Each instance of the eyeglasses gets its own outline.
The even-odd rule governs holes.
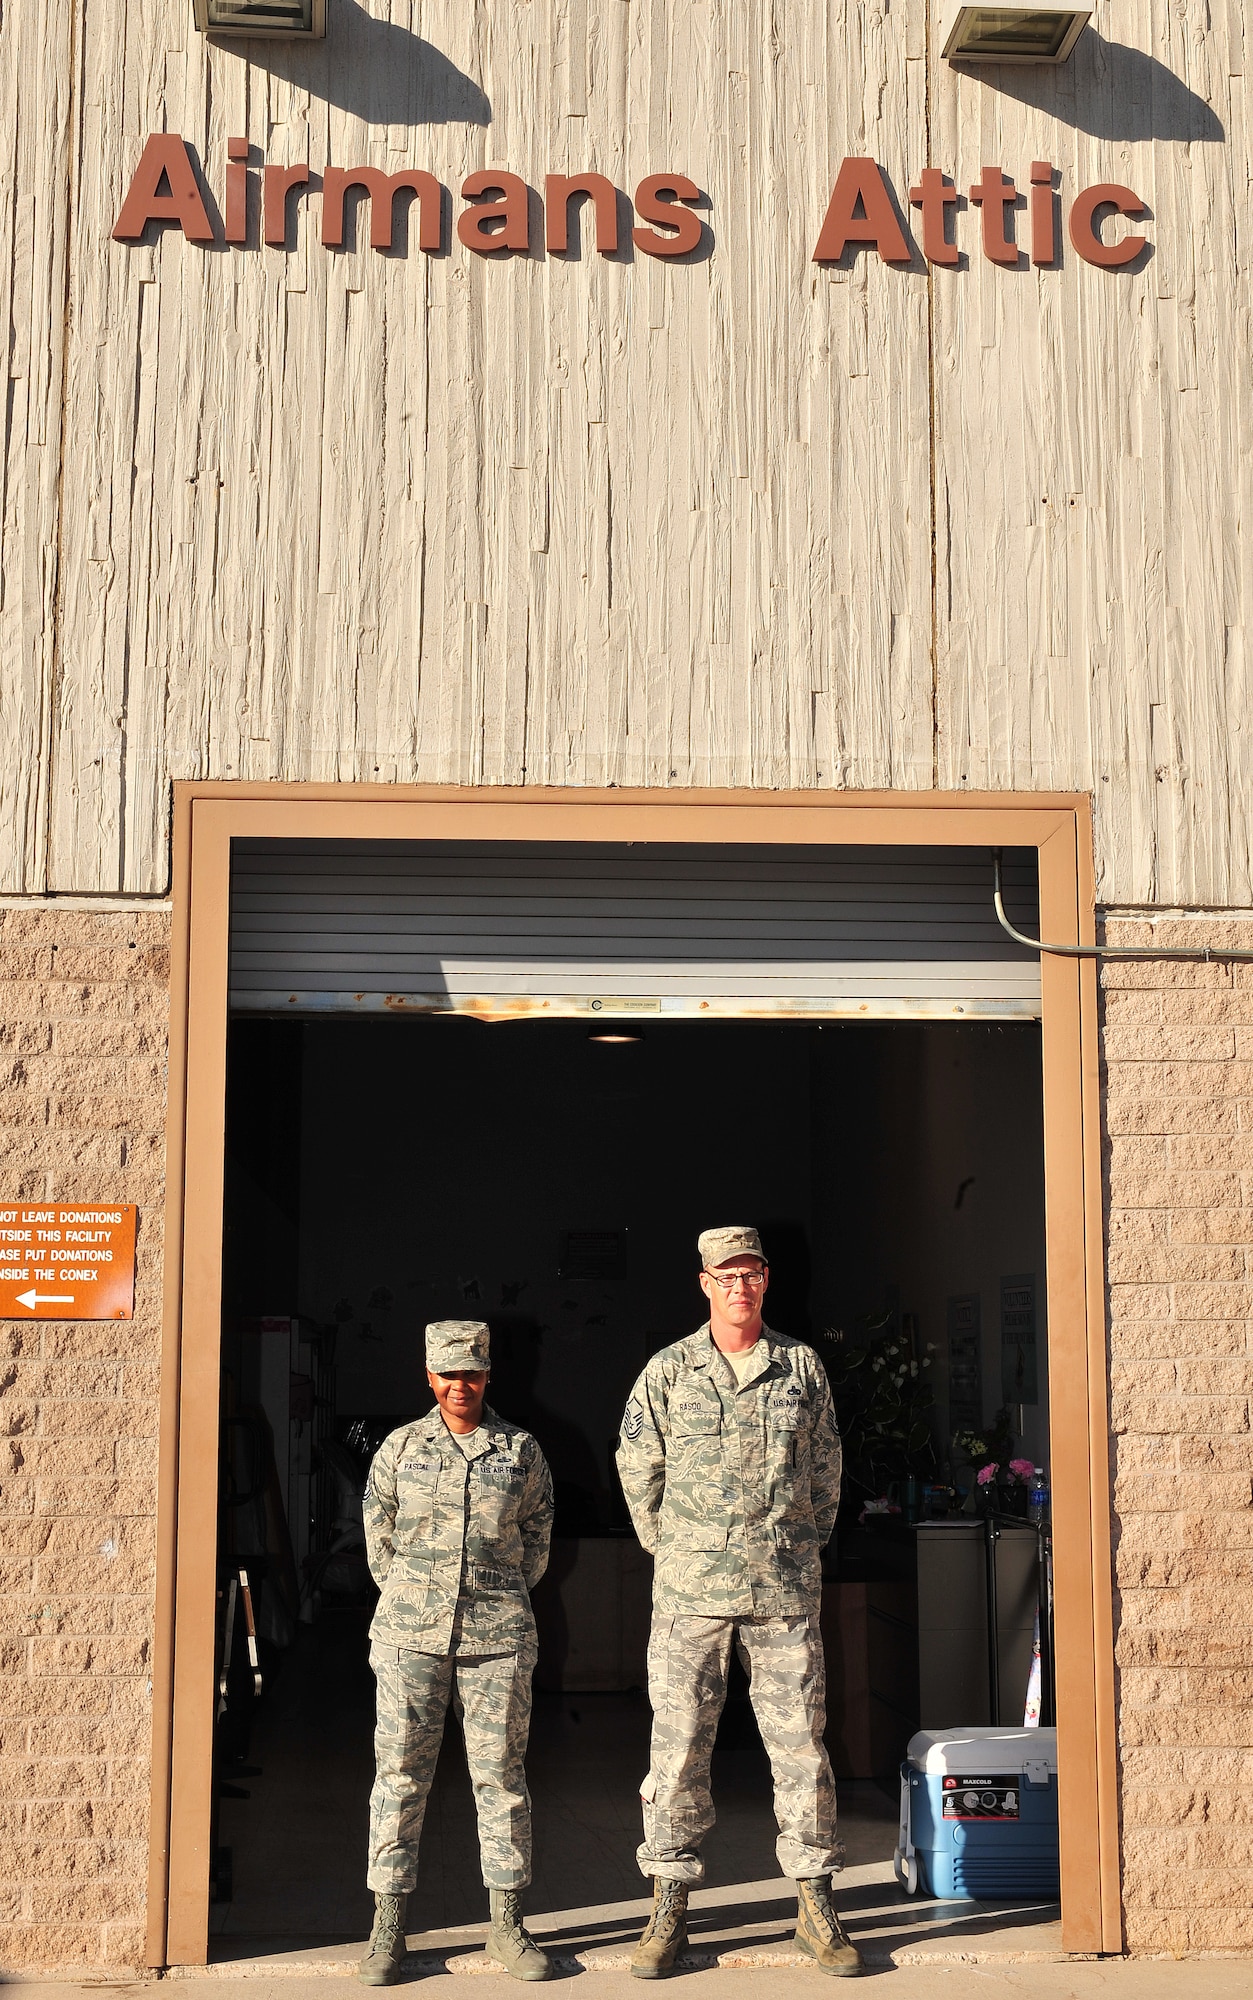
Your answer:
[[[756,1272],[738,1272],[727,1274],[711,1271],[706,1266],[706,1272],[724,1292],[729,1292],[740,1282],[750,1289],[757,1289],[765,1285],[767,1276],[766,1271]]]

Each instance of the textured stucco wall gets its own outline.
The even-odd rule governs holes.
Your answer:
[[[136,1310],[131,1322],[0,1324],[0,1965],[142,1964],[151,1726],[150,1690],[164,1147],[169,917],[161,911],[85,910],[43,905],[0,909],[0,1193],[7,1199],[135,1202],[140,1206]]]
[[[325,43],[208,42],[186,1],[50,2],[0,14],[0,280],[9,388],[0,433],[0,885],[6,893],[165,893],[170,779],[1085,790],[1095,796],[1098,882],[1105,902],[1253,903],[1253,736],[1244,725],[1253,565],[1248,314],[1253,188],[1247,169],[1247,6],[1105,0],[1068,64],[1028,71],[940,59],[941,8],[921,0],[649,0],[422,0],[422,9],[330,4]],[[709,243],[686,263],[595,250],[586,214],[577,251],[474,254],[445,228],[446,256],[421,251],[402,199],[392,251],[373,250],[355,196],[342,249],[321,242],[322,173],[356,164],[435,173],[457,215],[467,172],[505,168],[542,191],[548,173],[604,172],[625,194],[654,172],[682,170],[706,190]],[[848,155],[881,162],[907,228],[920,234],[908,191],[926,164],[952,176],[960,265],[886,264],[868,248],[821,266],[811,260],[834,180]],[[179,131],[220,203],[230,138],[249,139],[253,193],[248,241],[210,248],[154,222],[142,244],[110,237],[146,136]],[[1120,272],[1083,262],[1064,227],[1079,190],[1112,180],[1148,202],[1150,253]],[[997,162],[1019,187],[1017,271],[986,257],[969,188]],[[313,170],[281,248],[258,241],[261,161]],[[1025,191],[1033,159],[1057,168],[1058,258],[1029,267]]]

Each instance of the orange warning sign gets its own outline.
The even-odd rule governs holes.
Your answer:
[[[137,1208],[127,1204],[0,1203],[0,1318],[77,1320],[130,1319],[133,1314]]]

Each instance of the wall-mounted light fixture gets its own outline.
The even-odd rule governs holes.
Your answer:
[[[1093,11],[1091,7],[1056,6],[985,6],[961,4],[947,6],[941,25],[941,54],[950,61],[989,63],[1062,63],[1069,58]]]
[[[293,39],[310,40],[324,38],[326,33],[326,0],[193,0],[196,26],[202,33],[244,38]]]

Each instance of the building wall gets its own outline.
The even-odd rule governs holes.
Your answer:
[[[1135,1951],[1252,1950],[1247,1876],[1253,1857],[1253,1673],[1253,1505],[1253,1339],[1253,966],[1108,964],[1103,974],[1119,1726],[1123,1795],[1124,1906],[1128,1947]],[[1250,946],[1250,926],[1197,917],[1158,924],[1159,943]],[[1109,942],[1147,942],[1148,926],[1129,919],[1106,924]]]
[[[0,1374],[0,1666],[0,1965],[138,1964],[142,1957],[150,1729],[148,1694],[160,1294],[168,915],[163,912],[38,905],[0,908],[3,1185],[14,1197],[138,1201],[142,1213],[136,1315],[129,1324],[4,1326]],[[1117,1643],[1126,1934],[1132,1951],[1250,1950],[1247,1872],[1253,1845],[1248,1663],[1252,1649],[1253,1350],[1253,977],[1247,967],[1107,965],[1103,977],[1112,1393],[1117,1551]],[[1158,924],[1160,943],[1247,944],[1247,926],[1198,915]],[[1143,942],[1147,926],[1131,917],[1108,919],[1109,942]]]
[[[1247,273],[1253,188],[1244,170],[1245,9],[1110,0],[1064,72],[959,74],[937,60],[923,2],[443,0],[331,7],[332,37],[315,51],[207,49],[183,0],[53,0],[0,18],[0,315],[8,361],[0,456],[0,891],[33,900],[0,910],[3,1192],[140,1203],[138,1312],[127,1325],[3,1327],[0,1962],[134,1964],[142,1950],[168,914],[118,900],[165,894],[172,777],[1087,790],[1095,800],[1101,900],[1220,911],[1155,927],[1157,940],[1243,936],[1220,912],[1253,905],[1253,738],[1244,726],[1250,551]],[[1133,1949],[1248,1949],[1249,1597],[1253,1153],[1253,981],[1227,967],[1108,969],[1105,1026],[1126,1915]],[[494,259],[321,246],[315,194],[291,250],[197,248],[169,228],[138,248],[108,238],[146,133],[184,135],[220,200],[227,138],[244,132],[267,161],[427,167],[455,190],[468,169],[601,170],[628,190],[649,170],[687,170],[709,191],[713,254],[672,268],[634,255]],[[1065,197],[1101,178],[1130,183],[1150,204],[1151,256],[1122,274],[1092,270],[1063,242],[1057,269],[1004,271],[981,256],[974,209],[958,213],[962,267],[889,269],[865,253],[820,270],[810,257],[834,174],[845,154],[877,157],[900,199],[928,161],[968,188],[984,164],[1056,163]]]
[[[129,1322],[0,1324],[0,1917],[0,1965],[142,1964],[151,1738],[149,1659],[152,1633],[168,974],[168,913],[45,906],[0,907],[0,1184],[7,1199],[136,1202],[140,1209],[135,1316]]]
[[[0,889],[164,893],[171,777],[1090,790],[1096,799],[1100,893],[1107,903],[1252,904],[1253,739],[1242,727],[1250,550],[1247,272],[1253,192],[1244,169],[1245,9],[1109,0],[1064,70],[957,72],[937,58],[924,0],[648,0],[431,0],[336,4],[323,46],[207,48],[184,0],[7,8],[0,30],[0,128],[16,137],[0,186],[0,292],[9,345],[0,616]],[[168,227],[137,247],[109,237],[146,134],[166,128],[188,139],[220,204],[228,137],[246,133],[256,162],[426,167],[456,192],[467,169],[503,165],[540,189],[546,172],[595,168],[629,191],[651,170],[686,170],[709,192],[713,254],[671,267],[635,253],[493,257],[322,246],[311,194],[292,249],[196,247]],[[1033,158],[1057,164],[1064,203],[1093,181],[1128,182],[1150,205],[1151,255],[1123,273],[1082,264],[1063,233],[1056,268],[1007,270],[986,260],[965,191],[990,162],[1025,186]],[[838,163],[856,153],[879,160],[908,221],[912,177],[929,161],[956,177],[963,266],[888,268],[869,252],[823,268],[810,260]]]

